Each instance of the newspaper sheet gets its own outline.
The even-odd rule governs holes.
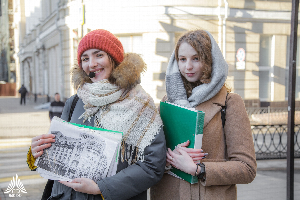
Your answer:
[[[83,177],[92,179],[96,182],[108,176],[113,176],[116,172],[118,160],[118,155],[122,138],[122,133],[101,129],[103,130],[94,130],[94,127],[89,128],[81,125],[75,125],[64,121],[59,118],[54,117],[51,122],[49,133],[56,135],[55,141],[49,148],[45,149],[43,154],[36,160],[35,164],[38,168],[37,169],[41,176],[47,179],[69,181],[75,178],[81,178]]]

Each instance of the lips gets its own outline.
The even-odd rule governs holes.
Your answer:
[[[96,71],[93,72],[96,73],[96,74],[101,72],[105,69],[103,68],[100,69]]]
[[[195,73],[187,73],[185,74],[189,77],[192,77]]]

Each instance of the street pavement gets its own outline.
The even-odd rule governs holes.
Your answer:
[[[38,110],[33,108],[47,102],[44,97],[38,98],[36,104],[33,98],[27,98],[26,106],[20,104],[20,99],[13,97],[0,97],[0,200],[13,199],[36,200],[40,199],[46,182],[37,172],[30,171],[26,162],[26,156],[32,137],[48,132],[50,123],[47,110]],[[286,159],[275,159],[271,160],[257,160],[257,174],[255,180],[249,184],[241,184],[237,185],[238,191],[237,200],[281,200],[286,199],[286,169],[287,163]],[[300,200],[300,159],[295,159],[294,192],[294,200]],[[9,190],[9,186],[13,179],[16,179],[16,173],[27,193],[14,191],[16,195],[21,195],[21,197],[9,197],[9,193],[3,193]]]

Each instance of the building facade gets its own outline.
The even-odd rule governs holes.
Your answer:
[[[147,63],[147,70],[142,77],[141,84],[154,99],[157,104],[165,94],[165,73],[169,59],[174,49],[177,39],[185,32],[192,29],[204,29],[210,31],[218,43],[229,66],[228,85],[245,100],[246,106],[253,107],[267,106],[273,103],[284,104],[287,99],[288,65],[291,9],[292,3],[288,0],[215,0],[209,1],[189,0],[141,1],[133,0],[123,1],[119,0],[111,1],[84,0],[15,0],[19,11],[24,11],[20,15],[20,48],[18,52],[20,67],[19,79],[32,93],[53,96],[58,91],[64,100],[75,93],[70,80],[70,69],[77,63],[76,58],[77,47],[81,37],[93,29],[107,29],[118,37],[123,44],[125,51],[139,53]],[[296,100],[300,100],[300,78],[298,56],[297,57],[297,75]]]
[[[0,0],[0,81],[2,81],[2,83],[11,82],[15,82],[16,80],[16,67],[14,53],[15,44],[14,37],[14,30],[13,23],[14,19],[13,10],[13,0]]]

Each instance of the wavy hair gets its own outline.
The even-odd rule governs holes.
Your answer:
[[[212,67],[212,60],[211,49],[212,47],[210,38],[208,34],[203,30],[197,30],[193,31],[190,31],[186,33],[182,36],[179,39],[176,45],[175,52],[175,57],[178,63],[179,60],[178,55],[178,51],[181,44],[185,42],[192,46],[198,54],[199,58],[202,63],[204,68],[203,73],[199,81],[202,83],[208,83],[210,82]]]
[[[192,30],[182,35],[179,39],[176,45],[175,50],[175,58],[178,62],[179,61],[178,54],[179,48],[181,44],[185,42],[192,46],[195,50],[197,53],[199,58],[202,63],[203,67],[204,67],[202,76],[201,76],[199,81],[193,82],[193,83],[188,81],[185,77],[181,75],[186,91],[187,97],[190,97],[192,93],[193,88],[194,88],[202,84],[205,84],[210,83],[211,79],[212,67],[212,56],[211,51],[212,47],[210,38],[206,31],[202,30]],[[231,91],[230,87],[226,84],[224,84],[224,85],[229,93]]]

